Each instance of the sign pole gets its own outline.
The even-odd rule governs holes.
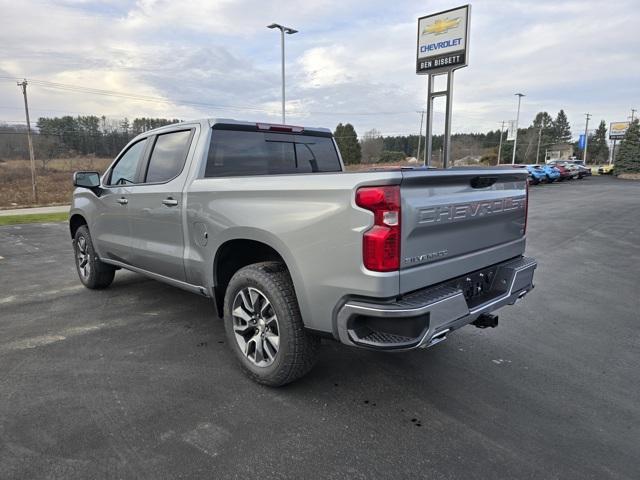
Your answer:
[[[617,139],[614,138],[613,141],[613,146],[611,154],[609,161],[609,165],[610,165],[614,162],[615,156],[615,152]]]
[[[448,168],[451,157],[451,128],[452,106],[453,80],[454,70],[450,70],[447,75],[446,105],[445,116],[445,127],[443,143],[444,151],[443,168]]]
[[[432,146],[432,135],[433,107],[432,92],[433,80],[430,74],[427,77],[427,112],[425,125],[425,129],[424,162],[424,166],[431,166]]]
[[[425,111],[423,110],[419,112],[416,112],[421,114],[421,119],[418,138],[417,157],[417,161],[419,162],[421,150],[422,130],[424,119],[424,115]]]

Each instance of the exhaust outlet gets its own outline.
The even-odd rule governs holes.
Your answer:
[[[443,341],[447,338],[447,335],[450,331],[450,329],[446,329],[442,331],[437,333],[432,336],[428,345],[429,347],[437,344]]]
[[[478,328],[484,329],[485,328],[494,328],[498,326],[498,316],[492,314],[486,313],[480,315],[472,324]]]

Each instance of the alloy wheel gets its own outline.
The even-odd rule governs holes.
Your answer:
[[[83,236],[79,236],[76,247],[76,253],[78,269],[82,278],[87,279],[90,275],[91,270],[90,257],[86,237]]]
[[[253,287],[245,287],[238,292],[234,300],[232,308],[233,326],[234,334],[239,347],[247,359],[255,365],[261,367],[266,367],[272,364],[276,357],[279,349],[280,334],[277,316],[270,302],[264,293]]]

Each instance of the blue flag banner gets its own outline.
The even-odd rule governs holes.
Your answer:
[[[582,134],[579,136],[579,140],[578,145],[579,149],[584,150],[585,144],[585,136],[586,135]]]

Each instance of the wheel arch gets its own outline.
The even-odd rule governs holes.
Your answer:
[[[225,292],[230,280],[237,271],[248,265],[265,261],[277,261],[283,263],[287,269],[292,279],[299,305],[300,298],[296,283],[297,272],[290,258],[270,242],[266,242],[262,239],[239,237],[226,240],[217,248],[213,262],[213,293],[218,314],[222,317],[223,313]]]
[[[74,239],[77,231],[80,227],[84,225],[88,225],[88,223],[83,215],[78,213],[74,213],[69,220],[69,226],[71,238]]]

